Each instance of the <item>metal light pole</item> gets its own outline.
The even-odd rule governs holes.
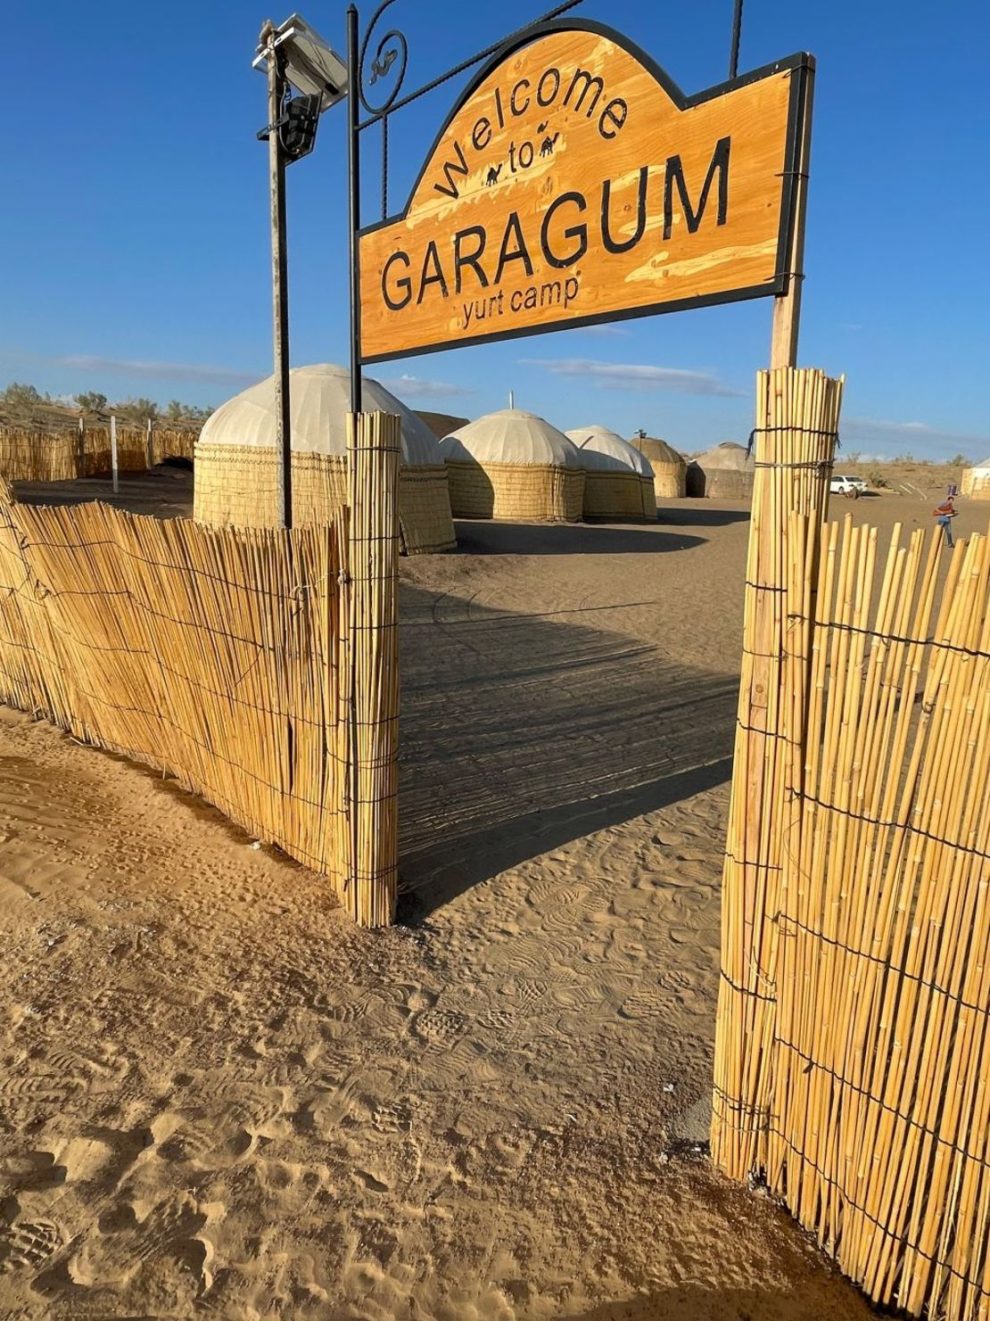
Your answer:
[[[281,526],[292,527],[292,462],[289,364],[285,176],[287,165],[312,151],[320,114],[346,95],[347,68],[342,60],[300,16],[294,13],[276,28],[269,19],[263,24],[253,66],[266,71],[268,90],[268,125],[258,136],[268,139],[273,302],[274,414]],[[286,94],[291,85],[302,94],[286,101]]]
[[[290,405],[285,182],[285,164],[278,125],[282,112],[286,83],[282,67],[282,55],[275,41],[275,27],[268,19],[261,30],[260,44],[267,48],[269,175],[272,270],[273,349],[274,357],[274,412],[279,520],[282,527],[292,528],[292,464]]]

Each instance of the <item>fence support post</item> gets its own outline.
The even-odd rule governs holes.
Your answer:
[[[349,547],[349,692],[348,823],[350,834],[350,876],[346,902],[352,915],[361,925],[378,926],[393,922],[395,915],[398,861],[398,476],[400,445],[400,418],[379,412],[348,415]]]
[[[755,478],[746,575],[743,652],[722,899],[721,974],[717,1019],[712,1136],[712,1158],[729,1176],[741,1179],[766,1167],[772,1081],[777,935],[776,922],[787,805],[784,788],[789,752],[784,736],[788,725],[782,694],[789,625],[786,615],[791,514],[808,516],[809,564],[822,535],[844,383],[816,371],[786,366],[758,373],[755,439]]]
[[[113,493],[117,494],[119,490],[118,471],[118,452],[117,439],[116,416],[111,414],[110,423],[110,438],[112,485]]]
[[[152,419],[149,417],[146,424],[146,468],[150,471],[154,466],[153,441],[153,426]]]

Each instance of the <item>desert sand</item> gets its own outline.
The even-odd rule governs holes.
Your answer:
[[[462,552],[403,562],[402,924],[375,934],[350,926],[318,877],[257,843],[162,778],[77,743],[23,714],[0,710],[0,943],[5,974],[0,1000],[0,1319],[143,1318],[497,1319],[785,1321],[870,1317],[869,1307],[777,1206],[713,1173],[705,1158],[718,960],[719,887],[738,674],[747,514],[738,506],[686,500],[667,506],[657,527],[461,525]],[[121,502],[170,515],[185,509],[189,477],[169,475],[124,484]],[[848,504],[855,518],[930,522],[925,502],[892,496]],[[962,533],[987,521],[976,506],[957,519]]]

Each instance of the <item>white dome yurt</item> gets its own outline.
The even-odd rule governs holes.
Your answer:
[[[649,461],[653,474],[655,498],[662,499],[683,498],[686,494],[686,475],[687,465],[684,457],[664,440],[641,434],[631,440],[630,444]]]
[[[730,500],[752,500],[755,466],[753,457],[746,448],[734,442],[723,442],[691,460],[687,468],[686,481],[687,495]]]
[[[566,436],[543,419],[523,410],[508,409],[488,414],[451,433],[439,444],[447,466],[452,511],[455,517],[554,522],[581,520],[585,477],[578,450]]]
[[[653,483],[653,473],[648,460],[616,433],[597,424],[564,433],[578,446],[585,470],[584,517],[608,519],[656,519],[657,514]]]
[[[990,500],[990,457],[979,463],[963,470],[960,486],[960,494],[976,500]]]
[[[194,461],[194,518],[208,524],[265,527],[277,525],[277,456],[274,446],[274,377],[269,377],[226,402],[210,415],[199,434]],[[293,522],[296,526],[324,522],[347,500],[346,418],[350,410],[350,373],[346,367],[320,363],[290,370],[290,402]],[[407,554],[452,549],[456,543],[450,509],[446,471],[436,438],[419,418],[378,382],[366,377],[362,380],[364,409],[398,414],[401,419],[401,448],[399,500],[401,543]]]

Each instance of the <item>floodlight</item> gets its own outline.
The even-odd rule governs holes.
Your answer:
[[[252,66],[266,71],[271,45],[280,49],[284,62],[283,71],[287,81],[302,94],[320,96],[320,112],[346,97],[347,79],[347,65],[305,20],[297,14],[293,14],[275,29],[270,43],[259,44]]]
[[[285,104],[279,126],[281,147],[288,161],[292,162],[310,153],[314,149],[320,111],[320,94],[294,96]]]

